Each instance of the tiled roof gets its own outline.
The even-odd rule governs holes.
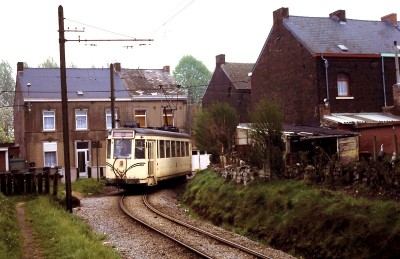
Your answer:
[[[110,69],[101,69],[91,68],[87,69],[75,68],[67,68],[66,74],[67,76],[67,91],[68,99],[99,99],[110,98]],[[24,98],[35,99],[61,99],[61,85],[60,68],[25,68],[23,72],[18,72],[17,79],[20,83]],[[114,78],[115,98],[130,98],[119,77],[118,74],[114,74]],[[29,82],[31,86],[28,89],[27,85]]]
[[[130,96],[154,95],[167,94],[184,94],[179,89],[172,75],[166,72],[162,69],[120,69],[122,70],[118,73],[129,91]]]
[[[221,67],[224,72],[230,80],[235,88],[239,90],[242,90],[251,89],[251,78],[249,77],[249,73],[251,73],[253,69],[254,65],[253,63],[226,63],[221,65]]]
[[[394,40],[400,43],[400,32],[399,27],[395,27],[392,23],[384,21],[374,21],[347,19],[346,22],[339,22],[338,20],[331,18],[310,17],[290,16],[282,20],[284,24],[312,54],[328,53],[333,54],[370,54],[393,53]],[[343,52],[338,46],[339,44],[344,45],[348,50]]]

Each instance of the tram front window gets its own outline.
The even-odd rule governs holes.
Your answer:
[[[127,140],[125,139],[123,140],[115,140],[114,143],[114,157],[131,157],[132,150],[131,149],[131,140]]]

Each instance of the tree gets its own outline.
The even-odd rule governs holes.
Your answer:
[[[214,158],[213,162],[218,162],[219,155],[230,155],[232,151],[233,137],[236,132],[236,128],[239,122],[239,118],[234,108],[233,108],[226,103],[216,103],[211,105],[208,109],[203,109],[199,111],[195,120],[194,129],[194,135],[198,148],[212,154]]]
[[[189,105],[200,103],[203,95],[211,78],[211,73],[203,63],[190,55],[184,55],[181,59],[173,72],[173,76],[176,82],[181,85],[183,89],[187,92],[188,96]]]
[[[251,131],[250,135],[254,141],[254,144],[252,148],[252,157],[254,162],[265,169],[267,173],[272,173],[279,174],[284,169],[283,154],[285,147],[282,137],[283,127],[283,121],[284,117],[278,105],[275,103],[266,99],[262,99],[253,109],[250,113]]]
[[[14,90],[15,82],[12,75],[12,69],[9,63],[2,60],[0,63],[0,142],[5,143],[14,141],[13,130],[14,132],[13,125],[13,110],[14,94]]]
[[[38,65],[39,68],[59,68],[58,64],[56,62],[52,57],[48,57],[44,62]]]

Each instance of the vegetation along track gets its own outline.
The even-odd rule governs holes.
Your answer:
[[[252,249],[226,239],[177,219],[158,210],[149,204],[146,194],[142,196],[142,201],[143,209],[139,209],[136,207],[129,210],[128,201],[125,200],[131,196],[122,195],[120,199],[119,204],[121,209],[130,217],[164,236],[185,247],[198,255],[207,258],[273,258]],[[147,210],[147,212],[143,212],[143,210]]]

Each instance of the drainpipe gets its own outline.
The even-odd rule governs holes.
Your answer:
[[[396,73],[396,81],[399,86],[400,83],[399,66],[398,53],[397,41],[394,41],[394,49],[395,57]]]
[[[381,62],[382,78],[383,89],[384,101],[384,107],[387,107],[386,93],[385,78],[384,60],[384,59],[383,55],[381,58]]]
[[[328,71],[327,71],[329,64],[328,65],[328,60],[323,57],[323,54],[321,54],[321,58],[324,62],[325,66],[325,70],[326,86],[326,98],[328,103],[330,99],[329,98],[329,92],[328,77]]]

